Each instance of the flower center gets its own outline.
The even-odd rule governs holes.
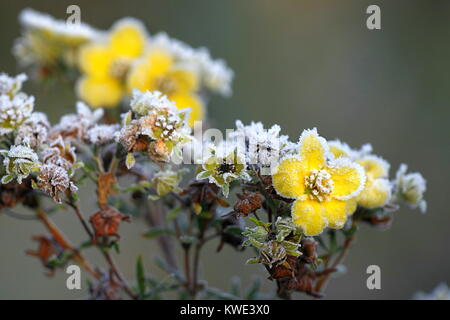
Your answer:
[[[304,181],[308,193],[311,199],[315,199],[319,201],[326,200],[333,189],[334,185],[333,181],[331,179],[331,175],[325,170],[312,170],[309,175],[305,176]]]
[[[165,75],[160,75],[162,76],[158,76],[155,80],[155,84],[154,85],[157,90],[169,96],[177,92],[178,88],[176,80],[175,81],[172,77]]]
[[[123,81],[130,67],[130,63],[128,60],[124,59],[116,59],[112,64],[110,68],[110,75],[116,79],[120,81]]]
[[[223,163],[221,164],[220,164],[217,170],[219,174],[231,173],[235,171],[235,165],[233,164],[227,163]]]

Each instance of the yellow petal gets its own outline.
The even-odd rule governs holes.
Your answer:
[[[194,126],[195,121],[201,121],[204,116],[204,107],[203,103],[199,97],[193,94],[183,93],[178,93],[180,94],[171,95],[170,100],[174,102],[179,109],[192,108],[189,117],[189,121],[188,123],[190,127]]]
[[[327,169],[331,175],[331,178],[334,184],[333,190],[331,194],[332,197],[341,200],[347,200],[354,197],[359,194],[362,190],[364,186],[365,180],[365,174],[363,168],[359,165],[351,161],[347,158],[339,158],[332,162]]]
[[[329,149],[336,159],[341,157],[345,157],[350,158],[352,153],[352,151],[348,145],[338,140],[334,140],[332,141],[328,141]]]
[[[171,55],[166,52],[162,50],[153,50],[148,56],[146,61],[148,64],[152,73],[156,75],[160,75],[165,73],[169,71],[171,68],[173,64],[173,59]]]
[[[364,207],[369,208],[374,208],[382,206],[388,202],[391,192],[391,188],[390,184],[388,180],[383,178],[374,179],[370,177],[367,180],[365,188],[363,190],[357,197],[358,204]]]
[[[146,37],[144,28],[141,23],[137,20],[126,18],[125,19],[119,20],[114,26],[110,36],[110,42],[111,48],[114,54],[119,57],[126,58],[134,58],[138,57],[142,55],[144,50]]]
[[[197,74],[191,70],[183,69],[176,69],[170,72],[170,76],[173,78],[177,85],[177,89],[181,91],[197,91],[199,86],[199,82]]]
[[[325,139],[319,136],[317,132],[316,128],[310,130],[304,130],[300,137],[299,146],[300,144],[300,157],[302,161],[307,169],[321,169],[325,165],[326,159],[326,154],[329,150]]]
[[[122,89],[119,82],[112,78],[98,79],[91,77],[84,77],[79,80],[77,85],[78,93],[81,99],[88,103],[91,107],[95,108],[100,107],[116,107],[119,103],[122,97]]]
[[[98,78],[104,78],[109,77],[111,66],[113,60],[113,56],[111,50],[107,46],[98,44],[91,44],[82,47],[80,51],[78,60],[80,68],[83,72],[91,76]]]
[[[389,163],[380,157],[373,155],[369,155],[362,158],[357,161],[365,170],[367,175],[372,177],[373,178],[377,178],[386,177],[388,176],[389,168],[390,167]]]
[[[127,88],[128,92],[132,92],[133,89],[138,89],[141,91],[152,90],[151,84],[152,82],[149,65],[146,63],[138,63],[132,67],[128,74],[126,84],[127,82]]]
[[[331,199],[321,203],[324,208],[324,214],[328,222],[328,227],[335,229],[339,229],[343,227],[347,219],[347,214],[346,207],[347,209],[346,201],[337,200]]]
[[[357,203],[356,198],[349,199],[351,200],[346,201],[346,212],[347,216],[349,216],[353,214],[356,211],[357,207]]]
[[[304,179],[306,172],[302,162],[297,158],[293,157],[291,158],[287,158],[280,162],[278,166],[274,170],[272,177],[272,182],[274,187],[278,194],[284,197],[289,198],[299,198],[305,194],[305,188]]]
[[[320,234],[327,225],[326,219],[323,214],[324,208],[319,202],[311,200],[298,200],[293,203],[292,209],[292,219],[294,224],[302,228],[304,234],[308,236],[312,236]]]

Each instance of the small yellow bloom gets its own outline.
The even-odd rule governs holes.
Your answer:
[[[353,199],[347,210],[349,215],[353,213],[358,205],[368,208],[374,208],[382,206],[389,200],[391,193],[391,185],[388,179],[389,163],[380,157],[373,155],[369,155],[364,152],[360,152],[353,150],[346,144],[336,140],[328,142],[330,149],[330,151],[336,159],[346,157],[355,161],[363,167],[367,177],[364,189],[362,191],[355,199]],[[372,151],[370,147],[368,151]]]
[[[327,154],[329,150],[326,140],[318,135],[316,129],[304,131],[300,137],[299,146],[299,156],[286,158],[275,169],[272,179],[274,188],[283,197],[296,199],[292,207],[292,218],[294,223],[303,229],[304,234],[310,236],[320,234],[326,226],[336,229],[342,228],[346,221],[349,208],[349,201],[355,198],[363,188],[365,180],[365,175],[362,167],[346,158],[342,158],[327,162]]]
[[[192,127],[195,121],[201,120],[204,115],[204,105],[197,93],[199,89],[199,79],[197,73],[193,70],[176,64],[171,55],[162,50],[154,50],[138,63],[133,66],[128,75],[127,80],[128,90],[137,89],[144,91],[159,91],[168,96],[168,98],[176,104],[179,109],[192,108],[189,121],[189,125]]]
[[[80,70],[83,74],[77,85],[78,92],[81,98],[93,107],[113,107],[117,106],[125,93],[124,86],[124,82],[132,60],[142,56],[145,49],[146,37],[144,28],[138,20],[127,18],[119,21],[114,25],[105,43],[91,43],[82,47],[78,58]]]
[[[358,204],[367,208],[374,208],[382,206],[389,200],[391,193],[391,185],[388,179],[389,165],[384,159],[373,155],[367,155],[356,161],[366,170],[367,180],[365,188],[357,198]]]

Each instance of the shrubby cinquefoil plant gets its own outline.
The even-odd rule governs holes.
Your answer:
[[[406,165],[401,165],[394,178],[389,173],[390,163],[373,153],[370,144],[355,150],[339,140],[330,141],[321,136],[316,128],[303,130],[299,137],[288,137],[277,124],[265,129],[261,122],[253,122],[247,125],[237,120],[235,130],[219,141],[202,140],[192,129],[197,120],[206,120],[206,96],[211,92],[230,95],[233,73],[222,60],[213,60],[206,49],[195,49],[164,34],[151,35],[139,20],[128,18],[118,21],[108,31],[99,31],[87,25],[71,27],[49,16],[27,9],[19,16],[24,32],[13,48],[21,65],[30,68],[33,79],[48,81],[62,77],[72,82],[79,96],[75,113],[65,115],[55,124],[50,124],[45,114],[35,111],[35,99],[22,91],[25,75],[0,75],[0,123],[1,165],[0,209],[12,216],[18,203],[30,209],[47,229],[47,234],[34,237],[39,249],[28,253],[39,258],[51,275],[70,261],[79,264],[90,274],[90,294],[93,299],[158,299],[173,291],[180,298],[199,298],[254,299],[271,297],[255,290],[257,284],[244,293],[239,289],[228,292],[213,288],[200,278],[201,251],[207,242],[218,238],[218,254],[226,244],[245,254],[249,264],[261,264],[270,281],[276,282],[277,296],[288,300],[297,291],[316,297],[322,296],[330,275],[337,271],[361,224],[382,228],[388,227],[400,203],[425,211],[425,180],[420,173],[408,173]],[[113,259],[112,251],[119,252],[122,222],[129,222],[132,216],[135,223],[146,221],[150,228],[143,236],[148,239],[158,238],[163,258],[156,263],[169,274],[167,278],[157,279],[145,272],[141,258],[137,259],[135,280],[126,279]],[[85,241],[78,244],[70,242],[47,213],[72,210],[86,235]],[[96,186],[97,211],[90,213],[81,212],[77,191],[90,185]],[[83,252],[90,247],[97,248],[105,258],[105,266],[93,266]],[[176,259],[174,245],[182,247],[183,259]]]

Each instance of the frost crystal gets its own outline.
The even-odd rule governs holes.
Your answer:
[[[27,76],[24,74],[20,74],[14,77],[11,77],[4,73],[0,73],[0,95],[7,95],[11,97],[12,97],[17,94],[21,90],[23,83],[27,80]]]
[[[165,95],[158,91],[151,91],[142,92],[137,89],[133,90],[132,98],[130,104],[132,110],[139,115],[143,116],[149,114],[156,109],[164,109],[175,110],[177,109],[174,103],[169,100]]]
[[[102,144],[107,143],[114,140],[116,132],[119,128],[119,125],[95,125],[94,127],[90,128],[87,132],[87,140],[92,143],[95,144]]]
[[[60,167],[64,168],[66,170],[70,169],[76,161],[76,157],[75,148],[70,145],[70,143],[65,143],[61,136],[51,142],[49,147],[45,149],[42,153],[42,157],[44,164],[53,164]]]
[[[280,159],[288,155],[296,154],[298,151],[298,144],[290,142],[288,136],[279,134],[281,129],[277,124],[268,129],[264,129],[262,122],[251,122],[251,124],[246,126],[238,119],[236,122],[236,131],[232,132],[229,136],[237,140],[244,148],[246,155],[246,161],[250,164],[258,164],[262,170],[262,174],[271,174],[270,170],[278,164]]]
[[[159,92],[141,92],[136,89],[133,93],[133,98],[131,102],[131,107],[137,118],[132,120],[133,113],[126,113],[123,118],[124,127],[116,135],[116,140],[124,145],[129,152],[143,151],[147,151],[152,160],[166,162],[174,153],[181,158],[181,147],[192,139],[190,135],[191,130],[187,124],[187,120],[189,109],[178,110],[175,105]]]
[[[104,113],[103,109],[97,109],[93,112],[84,102],[78,102],[76,106],[77,114],[71,114],[65,115],[61,118],[59,123],[52,129],[50,134],[52,137],[56,137],[60,135],[64,138],[68,137],[72,137],[79,140],[87,139],[87,131],[93,126],[102,118]]]
[[[48,137],[48,133],[50,126],[46,115],[42,113],[38,112],[34,112],[28,120],[22,125],[17,129],[15,140],[15,144],[26,144],[33,148],[39,147],[46,142]]]
[[[9,133],[13,131],[25,122],[31,115],[33,111],[34,105],[34,97],[29,97],[24,94],[18,94],[12,98],[7,95],[0,95],[0,135],[4,135]]]

